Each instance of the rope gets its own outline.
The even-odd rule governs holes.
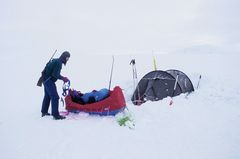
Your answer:
[[[65,83],[64,82],[62,87],[63,91],[62,95],[63,97],[61,97],[62,106],[64,106],[64,99],[62,98],[66,96],[70,89],[70,79],[69,81]]]
[[[62,95],[65,97],[67,94],[67,93],[70,89],[70,81],[69,81],[65,83],[64,82],[62,87],[63,91]]]

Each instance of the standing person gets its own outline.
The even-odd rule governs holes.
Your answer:
[[[44,95],[41,112],[42,113],[42,117],[52,115],[54,120],[65,119],[65,117],[60,115],[59,112],[58,108],[59,106],[59,96],[57,92],[56,84],[55,83],[58,79],[63,80],[64,83],[69,81],[69,79],[68,78],[61,75],[60,73],[62,68],[62,64],[66,65],[66,64],[70,57],[70,53],[68,51],[64,51],[59,58],[53,59],[49,62],[47,64],[44,70],[43,75]],[[51,100],[51,115],[48,111],[50,103]]]

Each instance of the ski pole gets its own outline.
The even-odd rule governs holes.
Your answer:
[[[135,72],[134,66],[135,64],[135,59],[132,59],[130,63],[130,65],[132,65],[133,79],[133,90],[134,88],[133,92],[135,89],[135,75],[136,77]]]
[[[110,77],[109,86],[109,90],[110,92],[112,78],[113,69],[114,63],[114,56],[112,56],[112,64]]]
[[[135,101],[137,105],[140,105],[141,101],[140,103],[140,92],[138,84],[137,71],[136,67],[135,63],[136,65],[135,59],[132,59],[130,63],[131,66],[132,64],[133,76],[133,81],[134,89],[133,87],[134,99],[134,103]],[[135,91],[136,89],[137,93],[136,95],[134,91]],[[137,87],[136,85],[137,83]]]
[[[198,83],[196,89],[198,89],[200,82],[201,78],[201,74],[199,77]]]
[[[201,76],[200,74],[196,88],[196,91],[199,87],[200,81],[201,80]],[[192,92],[188,92],[185,97],[187,100],[188,98],[188,97],[193,91]]]
[[[133,94],[135,90],[135,71],[134,67],[135,63],[135,59],[133,59],[130,61],[130,65],[132,65],[132,71],[133,75],[132,73],[133,81]],[[134,95],[134,100],[136,100],[136,95]]]
[[[140,94],[140,89],[139,88],[137,74],[136,65],[134,65],[135,75],[135,79],[137,84],[136,89],[138,93],[137,96],[138,96],[137,101],[137,105],[140,105],[142,103],[140,99],[141,99]]]

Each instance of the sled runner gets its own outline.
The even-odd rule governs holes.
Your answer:
[[[123,111],[125,109],[126,105],[125,99],[121,89],[119,86],[116,86],[113,90],[109,91],[109,96],[106,98],[100,101],[94,103],[88,104],[81,104],[73,101],[73,99],[71,95],[71,91],[65,98],[66,110],[70,112],[85,112],[90,114],[101,115],[115,115],[119,112]]]

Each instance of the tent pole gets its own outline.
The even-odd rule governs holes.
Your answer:
[[[174,104],[173,103],[173,98],[176,88],[178,80],[178,76],[180,75],[177,75],[176,80],[174,85],[174,89],[171,97],[171,100],[169,104],[170,105]]]

